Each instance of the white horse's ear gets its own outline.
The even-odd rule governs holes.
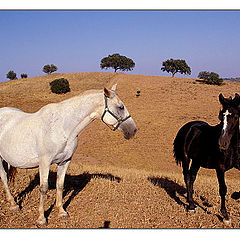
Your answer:
[[[116,91],[117,85],[117,83],[113,85],[111,89],[112,91]]]
[[[104,95],[109,98],[110,98],[110,91],[106,88],[104,88]]]

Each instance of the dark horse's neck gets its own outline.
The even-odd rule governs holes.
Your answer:
[[[218,145],[218,151],[216,152],[220,153],[219,157],[216,158],[218,158],[220,157],[225,163],[226,170],[231,168],[234,167],[240,170],[240,145],[239,138],[240,134],[239,127],[239,120],[234,130],[234,132],[231,138],[229,146],[227,150],[220,150]],[[219,125],[212,126],[213,134],[214,135],[218,138],[215,139],[215,142],[217,139],[217,143],[220,137],[222,132],[223,124],[221,123],[217,124]]]
[[[240,143],[239,142],[239,136],[240,132],[239,127],[239,119],[236,126],[235,134],[233,136],[233,140],[236,145],[237,151],[239,152]]]
[[[232,166],[240,170],[240,143],[239,138],[240,134],[239,127],[239,121],[238,121],[236,126],[235,129],[233,136],[232,136],[228,152],[229,152],[229,158],[233,158],[234,166]]]
[[[240,133],[239,124],[239,120],[237,124],[238,130],[236,131],[237,133],[236,139],[237,143],[236,146],[237,144],[237,155],[238,159],[237,157],[239,163],[240,161],[240,143],[239,139]]]
[[[235,148],[237,149],[238,147],[238,150],[240,146],[239,139],[240,132],[239,125],[239,121],[238,121],[234,130],[234,133],[231,139],[231,141],[230,145]],[[218,134],[217,133],[219,139],[220,136],[222,131],[223,125],[222,123],[217,124],[219,125],[214,126],[215,129]]]

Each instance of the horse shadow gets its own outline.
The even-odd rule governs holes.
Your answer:
[[[63,208],[66,209],[74,198],[78,195],[78,193],[82,191],[91,180],[92,179],[97,178],[101,178],[106,179],[111,181],[115,181],[119,183],[121,180],[121,178],[108,173],[106,174],[99,173],[95,173],[91,174],[87,172],[85,172],[79,175],[72,175],[66,174],[65,177],[63,195],[63,200],[67,195],[71,194],[70,195],[63,205]],[[15,197],[15,200],[17,204],[18,204],[20,209],[22,208],[22,204],[27,195],[28,194],[34,190],[34,188],[38,186],[40,181],[39,174],[38,172],[30,182],[29,185]],[[50,171],[49,173],[48,184],[48,189],[51,190],[56,189],[56,181],[57,173],[55,172]],[[55,201],[45,212],[45,217],[48,218],[55,204],[56,200]]]
[[[180,199],[177,195],[177,194],[184,198],[186,201],[187,199],[187,197],[185,196],[187,192],[186,188],[180,185],[174,181],[166,177],[148,177],[148,181],[149,181],[155,186],[157,186],[164,189],[169,196],[179,205],[183,206],[186,209],[188,209],[188,204],[187,204]],[[202,201],[202,207],[199,203],[195,202],[193,202],[205,212],[208,214],[210,214],[210,212],[206,209],[213,206],[212,205],[208,203],[206,199],[204,197],[200,196],[200,200]]]
[[[240,199],[240,192],[235,192],[231,194],[231,198],[235,200],[236,200]]]
[[[173,181],[168,178],[164,177],[148,177],[148,181],[149,181],[155,186],[157,186],[164,189],[169,196],[174,200],[175,200],[176,203],[185,207],[187,207],[187,206],[177,195],[177,193],[181,196],[185,198],[187,198],[183,195],[188,191],[185,190],[187,189]]]

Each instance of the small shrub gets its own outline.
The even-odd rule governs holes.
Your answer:
[[[69,83],[67,79],[61,78],[62,79],[57,79],[51,82],[50,83],[50,87],[52,92],[58,94],[64,94],[68,92],[70,92],[70,90]]]
[[[141,92],[142,91],[138,90],[136,96],[137,97],[139,97]]]
[[[27,78],[28,77],[27,74],[23,74],[25,73],[21,74],[21,78]]]

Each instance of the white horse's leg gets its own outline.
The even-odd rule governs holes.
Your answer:
[[[7,200],[9,201],[11,205],[10,208],[12,210],[19,210],[19,208],[17,204],[16,204],[12,195],[11,196],[10,190],[8,186],[7,174],[4,169],[2,162],[3,159],[0,156],[0,176],[2,180],[6,193]]]
[[[56,186],[57,190],[56,201],[56,205],[59,211],[59,217],[67,217],[69,216],[67,212],[63,209],[62,196],[63,198],[63,190],[65,175],[69,165],[71,159],[64,164],[65,165],[60,165],[58,166],[57,177]]]
[[[50,166],[48,161],[46,160],[48,159],[41,159],[39,165],[40,184],[40,196],[39,213],[39,217],[37,221],[38,224],[42,225],[46,225],[47,223],[46,219],[44,215],[44,197],[48,190],[48,178]]]

